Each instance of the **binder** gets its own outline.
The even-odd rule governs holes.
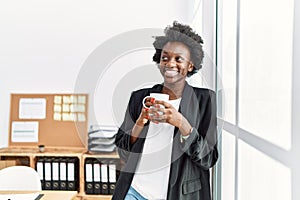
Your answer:
[[[86,194],[93,194],[93,163],[91,159],[86,159],[85,166],[85,190]]]
[[[60,158],[59,161],[59,180],[60,190],[67,190],[67,159],[63,158]]]
[[[44,177],[45,177],[44,182],[45,186],[45,190],[51,190],[52,188],[52,159],[50,158],[46,158],[44,162],[44,167],[45,171],[43,172],[45,172]]]
[[[109,194],[108,181],[108,164],[107,160],[101,160],[101,180],[100,178],[101,192],[103,194]]]
[[[100,166],[101,168],[100,161],[96,159],[93,162],[93,184],[94,194],[101,194],[101,186],[100,179],[101,181],[100,176],[101,178],[100,173]]]
[[[44,173],[45,175],[44,170],[44,158],[39,158],[41,157],[37,158],[36,166],[36,170],[38,173],[40,177],[42,189],[44,190],[45,188],[45,184],[44,180],[45,178]]]
[[[67,190],[72,190],[72,191],[76,190],[76,182],[75,177],[76,179],[75,172],[76,168],[75,163],[76,165],[76,159],[74,158],[68,158],[67,163]]]
[[[108,170],[108,182],[109,194],[113,194],[114,193],[117,180],[117,160],[113,159],[109,161]]]
[[[59,190],[60,183],[59,182],[59,159],[57,158],[52,158],[52,189],[55,190]]]

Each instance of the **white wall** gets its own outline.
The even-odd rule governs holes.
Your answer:
[[[300,160],[294,158],[299,155],[300,151],[300,145],[299,147],[300,139],[300,134],[299,136],[300,128],[299,120],[300,118],[300,108],[299,104],[300,98],[300,67],[299,69],[300,61],[299,55],[300,51],[300,40],[299,36],[300,32],[300,2],[295,0],[294,3],[294,23],[293,46],[293,82],[293,86],[292,91],[293,95],[292,100],[292,131],[293,135],[292,140],[292,147],[293,145],[292,153],[290,156],[293,161],[293,165],[292,168],[293,172],[292,183],[292,194],[293,200],[300,199],[300,192],[299,188],[300,180],[300,170],[299,172],[300,164]]]
[[[189,23],[188,4],[180,0],[159,0],[145,1],[133,0],[129,1],[115,0],[100,1],[96,0],[83,1],[75,0],[48,0],[44,1],[36,0],[9,0],[11,1],[0,1],[0,99],[0,147],[5,147],[8,143],[10,96],[11,93],[70,93],[74,91],[74,87],[78,73],[89,55],[100,45],[105,41],[118,34],[136,29],[147,28],[163,28],[167,25],[171,24],[174,19],[184,23]],[[142,58],[137,58],[137,62],[142,59],[152,59],[146,56],[154,53],[149,51],[149,54],[145,53]],[[125,68],[129,66],[124,63]]]

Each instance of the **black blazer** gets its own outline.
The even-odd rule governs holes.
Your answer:
[[[198,88],[192,87],[186,83],[184,89],[181,102],[179,108],[179,112],[186,117],[189,122],[194,128],[188,139],[181,143],[180,140],[180,132],[178,128],[175,128],[174,133],[172,153],[172,161],[170,171],[167,200],[211,200],[210,181],[209,169],[215,164],[218,158],[217,141],[216,100],[214,92],[208,89]],[[149,126],[148,122],[143,129],[140,136],[134,144],[130,144],[130,134],[135,122],[139,116],[142,108],[142,99],[146,96],[153,92],[160,93],[164,85],[156,85],[153,87],[136,91],[132,93],[129,102],[125,115],[124,121],[118,131],[115,142],[121,159],[125,163],[121,171],[112,200],[122,200],[124,199],[131,184],[138,161],[142,152],[145,139]]]

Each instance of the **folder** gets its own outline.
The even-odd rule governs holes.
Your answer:
[[[72,191],[76,190],[76,174],[75,176],[76,171],[75,171],[77,167],[75,166],[76,164],[76,159],[74,158],[68,158],[67,163],[67,190],[72,190]]]
[[[60,158],[59,161],[59,178],[60,190],[67,190],[67,159],[63,158]]]
[[[101,186],[100,179],[101,181],[100,176],[101,178],[100,173],[100,166],[101,168],[100,161],[96,159],[93,162],[93,184],[94,194],[101,194]]]
[[[108,183],[108,164],[107,160],[101,160],[101,180],[100,178],[101,192],[103,194],[109,194]]]
[[[109,162],[108,169],[108,182],[109,194],[113,194],[114,193],[117,180],[117,167],[118,165],[117,160],[113,159],[112,158]]]
[[[52,158],[52,189],[55,190],[59,190],[60,183],[59,182],[59,158]]]
[[[93,194],[93,164],[92,160],[87,158],[85,164],[85,190],[86,194]]]
[[[46,158],[44,161],[44,170],[45,174],[44,175],[45,179],[44,180],[45,186],[45,190],[51,190],[52,188],[52,159],[50,158]]]
[[[44,178],[45,179],[44,173],[45,175],[44,170],[44,158],[38,157],[37,159],[36,166],[36,170],[38,173],[40,177],[42,189],[44,190],[45,188]]]

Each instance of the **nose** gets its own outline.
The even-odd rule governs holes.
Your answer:
[[[173,57],[172,59],[168,59],[170,60],[166,63],[166,66],[172,68],[172,67],[176,67],[176,61]]]

